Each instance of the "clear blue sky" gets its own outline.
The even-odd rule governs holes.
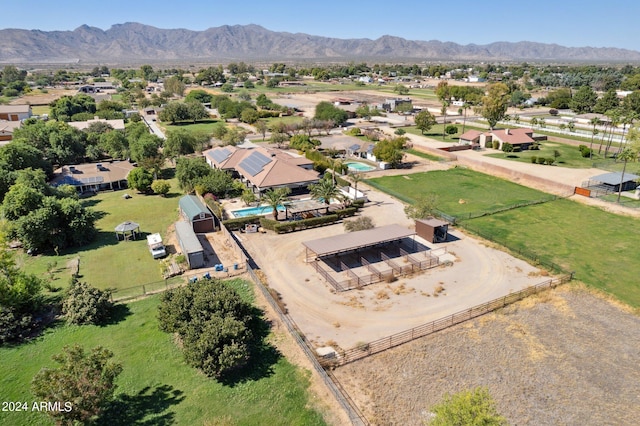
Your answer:
[[[571,46],[614,47],[640,50],[640,33],[637,22],[640,16],[640,2],[629,0],[540,0],[536,1],[474,0],[433,1],[429,0],[372,1],[326,0],[248,0],[232,1],[200,0],[196,1],[156,0],[108,0],[104,1],[82,0],[43,0],[15,1],[4,0],[1,10],[2,25],[8,28],[51,30],[72,30],[83,24],[97,27],[105,30],[115,23],[137,22],[162,28],[181,28],[200,30],[223,25],[246,24],[257,24],[271,30],[343,38],[377,38],[383,35],[392,35],[414,40],[431,40],[450,41],[462,44],[486,44],[497,41],[533,41]]]

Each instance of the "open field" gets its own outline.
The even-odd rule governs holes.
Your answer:
[[[558,166],[572,168],[588,168],[592,167],[593,163],[604,160],[603,155],[597,154],[597,148],[593,154],[592,159],[582,157],[582,156],[577,146],[565,144],[557,142],[544,141],[540,143],[540,150],[528,150],[520,152],[505,153],[492,150],[494,152],[485,155],[496,158],[503,158],[508,160],[531,163],[531,157],[535,157],[554,158],[554,152],[556,151],[560,154],[556,159],[555,165]]]
[[[206,120],[200,120],[196,123],[190,122],[181,122],[174,124],[163,123],[162,126],[165,131],[168,132],[179,129],[186,130],[190,132],[199,133],[211,134],[214,128],[217,124],[221,122],[220,120],[212,119]]]
[[[454,393],[478,386],[486,386],[496,401],[498,411],[505,416],[510,425],[635,425],[640,415],[640,405],[636,402],[640,391],[640,352],[640,318],[625,312],[608,302],[572,285],[567,285],[523,301],[499,311],[337,369],[334,374],[373,424],[423,424],[429,417],[429,409],[447,393]]]
[[[576,272],[576,279],[613,295],[620,300],[635,308],[640,308],[640,285],[637,280],[640,275],[640,252],[637,248],[637,243],[640,239],[640,229],[636,218],[609,213],[595,207],[585,205],[569,200],[560,199],[552,202],[525,207],[465,221],[464,226],[490,236],[497,241],[506,243],[509,247],[522,248],[537,253],[543,260],[553,262]]]
[[[0,349],[0,387],[5,401],[27,401],[31,406],[30,380],[44,366],[55,366],[50,356],[60,352],[63,346],[79,342],[86,348],[102,345],[114,352],[114,360],[123,364],[123,371],[117,380],[116,403],[106,416],[104,424],[115,425],[151,424],[155,425],[222,424],[262,425],[266,424],[317,425],[325,424],[321,415],[309,407],[309,374],[289,363],[272,345],[267,345],[259,363],[246,371],[244,377],[226,385],[206,377],[184,363],[181,353],[172,336],[159,330],[156,316],[159,297],[152,297],[145,300],[118,306],[119,318],[105,327],[92,326],[72,327],[61,324],[33,342],[15,347]],[[52,424],[44,414],[33,412],[0,412],[0,424],[13,425],[41,425]],[[236,279],[233,284],[244,296],[252,300],[253,296],[250,284]]]
[[[495,177],[462,168],[456,168],[448,170],[442,170],[404,175],[375,178],[366,182],[407,202],[412,202],[429,193],[437,194],[436,208],[448,215],[455,216],[492,211],[517,204],[535,201],[553,199],[551,195]]]
[[[63,251],[57,256],[51,254],[43,254],[33,257],[23,255],[20,260],[28,270],[44,277],[49,263],[57,262],[52,285],[65,288],[72,273],[66,266],[69,260],[80,258],[80,273],[85,281],[98,288],[125,288],[162,280],[159,260],[152,259],[147,247],[146,234],[158,232],[164,236],[170,224],[178,218],[178,203],[177,182],[172,180],[172,192],[166,198],[156,195],[142,195],[133,190],[102,192],[95,196],[85,200],[85,204],[99,213],[101,218],[95,223],[99,233],[95,241],[86,246]],[[113,228],[125,221],[133,221],[139,223],[142,237],[135,241],[117,241]],[[133,197],[129,199],[121,198],[126,192]]]

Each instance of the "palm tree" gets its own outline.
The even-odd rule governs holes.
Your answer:
[[[287,187],[281,187],[283,188],[271,189],[267,190],[264,194],[265,202],[267,205],[273,209],[273,216],[275,220],[279,220],[278,217],[278,207],[282,205],[286,208],[289,203],[288,195],[292,191]],[[284,215],[287,216],[286,210]]]
[[[604,153],[605,158],[606,158],[611,147],[614,135],[616,129],[620,123],[621,116],[620,111],[616,109],[617,110],[612,110],[606,113],[610,120],[610,133],[605,150],[605,155]]]
[[[355,193],[354,196],[354,201],[357,197],[357,193],[358,194],[357,190],[358,186],[358,182],[360,182],[363,178],[362,174],[353,172],[350,175],[352,182],[353,180]]]
[[[630,147],[625,147],[620,153],[616,159],[624,161],[623,169],[621,176],[621,181],[619,187],[617,198],[617,203],[621,202],[620,201],[623,183],[624,183],[624,176],[626,171],[627,161],[633,161],[637,160],[638,156],[638,152]]]
[[[309,188],[311,194],[313,198],[322,201],[326,204],[326,215],[329,211],[329,206],[332,198],[336,198],[339,192],[337,186],[330,180],[326,179],[322,179],[319,183],[310,185]]]
[[[593,141],[595,136],[598,132],[598,131],[596,127],[600,122],[600,118],[598,117],[593,117],[590,121],[590,123],[593,127],[592,132],[592,136],[590,146],[590,160],[592,159],[592,155],[593,149],[592,151]]]

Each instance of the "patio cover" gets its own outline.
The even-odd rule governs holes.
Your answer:
[[[327,256],[327,255],[350,251],[383,243],[400,240],[407,237],[414,236],[415,232],[409,229],[396,224],[394,224],[367,230],[359,231],[308,241],[302,243],[307,249],[311,251],[318,257]]]

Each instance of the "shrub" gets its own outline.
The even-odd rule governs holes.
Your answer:
[[[353,136],[360,136],[362,133],[360,128],[358,127],[354,127],[344,132],[348,135]]]
[[[62,353],[51,357],[60,365],[57,369],[42,368],[33,379],[31,385],[33,395],[41,401],[60,401],[61,408],[46,412],[56,420],[56,424],[93,424],[96,419],[103,411],[113,397],[116,387],[115,380],[122,370],[122,365],[112,362],[113,352],[99,346],[86,353],[82,347],[76,345],[72,347],[65,347]]]
[[[171,185],[169,181],[163,180],[155,180],[151,185],[151,189],[152,189],[154,193],[158,194],[164,197],[170,191],[171,187]]]
[[[485,142],[485,148],[493,148],[493,142],[488,140],[486,141]]]
[[[546,160],[544,157],[538,157],[537,160],[538,164],[545,164]]]
[[[495,149],[499,149],[500,145],[500,142],[497,140],[493,140],[492,143],[492,148]]]
[[[110,293],[93,287],[84,282],[80,282],[76,277],[72,277],[64,302],[62,310],[67,323],[79,325],[90,324],[99,324],[104,322],[109,316],[113,305],[110,299]]]
[[[406,132],[404,129],[400,128],[396,129],[393,133],[399,136],[401,136],[405,134]],[[457,129],[456,127],[456,131],[457,133]]]
[[[558,111],[557,109],[550,109],[549,112],[549,114],[553,116],[557,116],[559,112]]]
[[[348,207],[348,208],[336,210],[333,213],[338,216],[339,220],[345,217],[350,217],[355,215],[355,214],[358,210],[358,208],[354,207]]]
[[[256,324],[253,318],[251,305],[243,301],[235,290],[220,280],[206,279],[195,284],[168,291],[162,295],[158,315],[160,330],[176,334],[181,338],[184,357],[188,364],[199,369],[209,377],[218,377],[246,365],[249,359],[251,346],[254,336],[253,329]]]
[[[579,145],[579,151],[580,151],[583,158],[585,158],[590,157],[593,151],[588,147],[584,145]]]
[[[536,164],[537,160],[537,156],[533,156],[529,158],[531,159],[530,160],[532,164]]]
[[[278,234],[302,230],[315,227],[333,223],[337,222],[339,219],[336,214],[332,214],[328,215],[322,216],[296,221],[286,222],[281,222],[273,226],[273,230]]]
[[[365,230],[374,228],[374,222],[370,217],[366,216],[362,216],[353,220],[344,222],[344,227],[347,232],[351,232]]]
[[[553,165],[555,163],[555,159],[553,158],[546,158],[545,163],[547,165]]]
[[[260,216],[254,215],[255,216],[250,216],[239,218],[230,219],[222,221],[222,225],[224,225],[228,230],[233,231],[237,231],[244,227],[247,224],[260,224]]]

